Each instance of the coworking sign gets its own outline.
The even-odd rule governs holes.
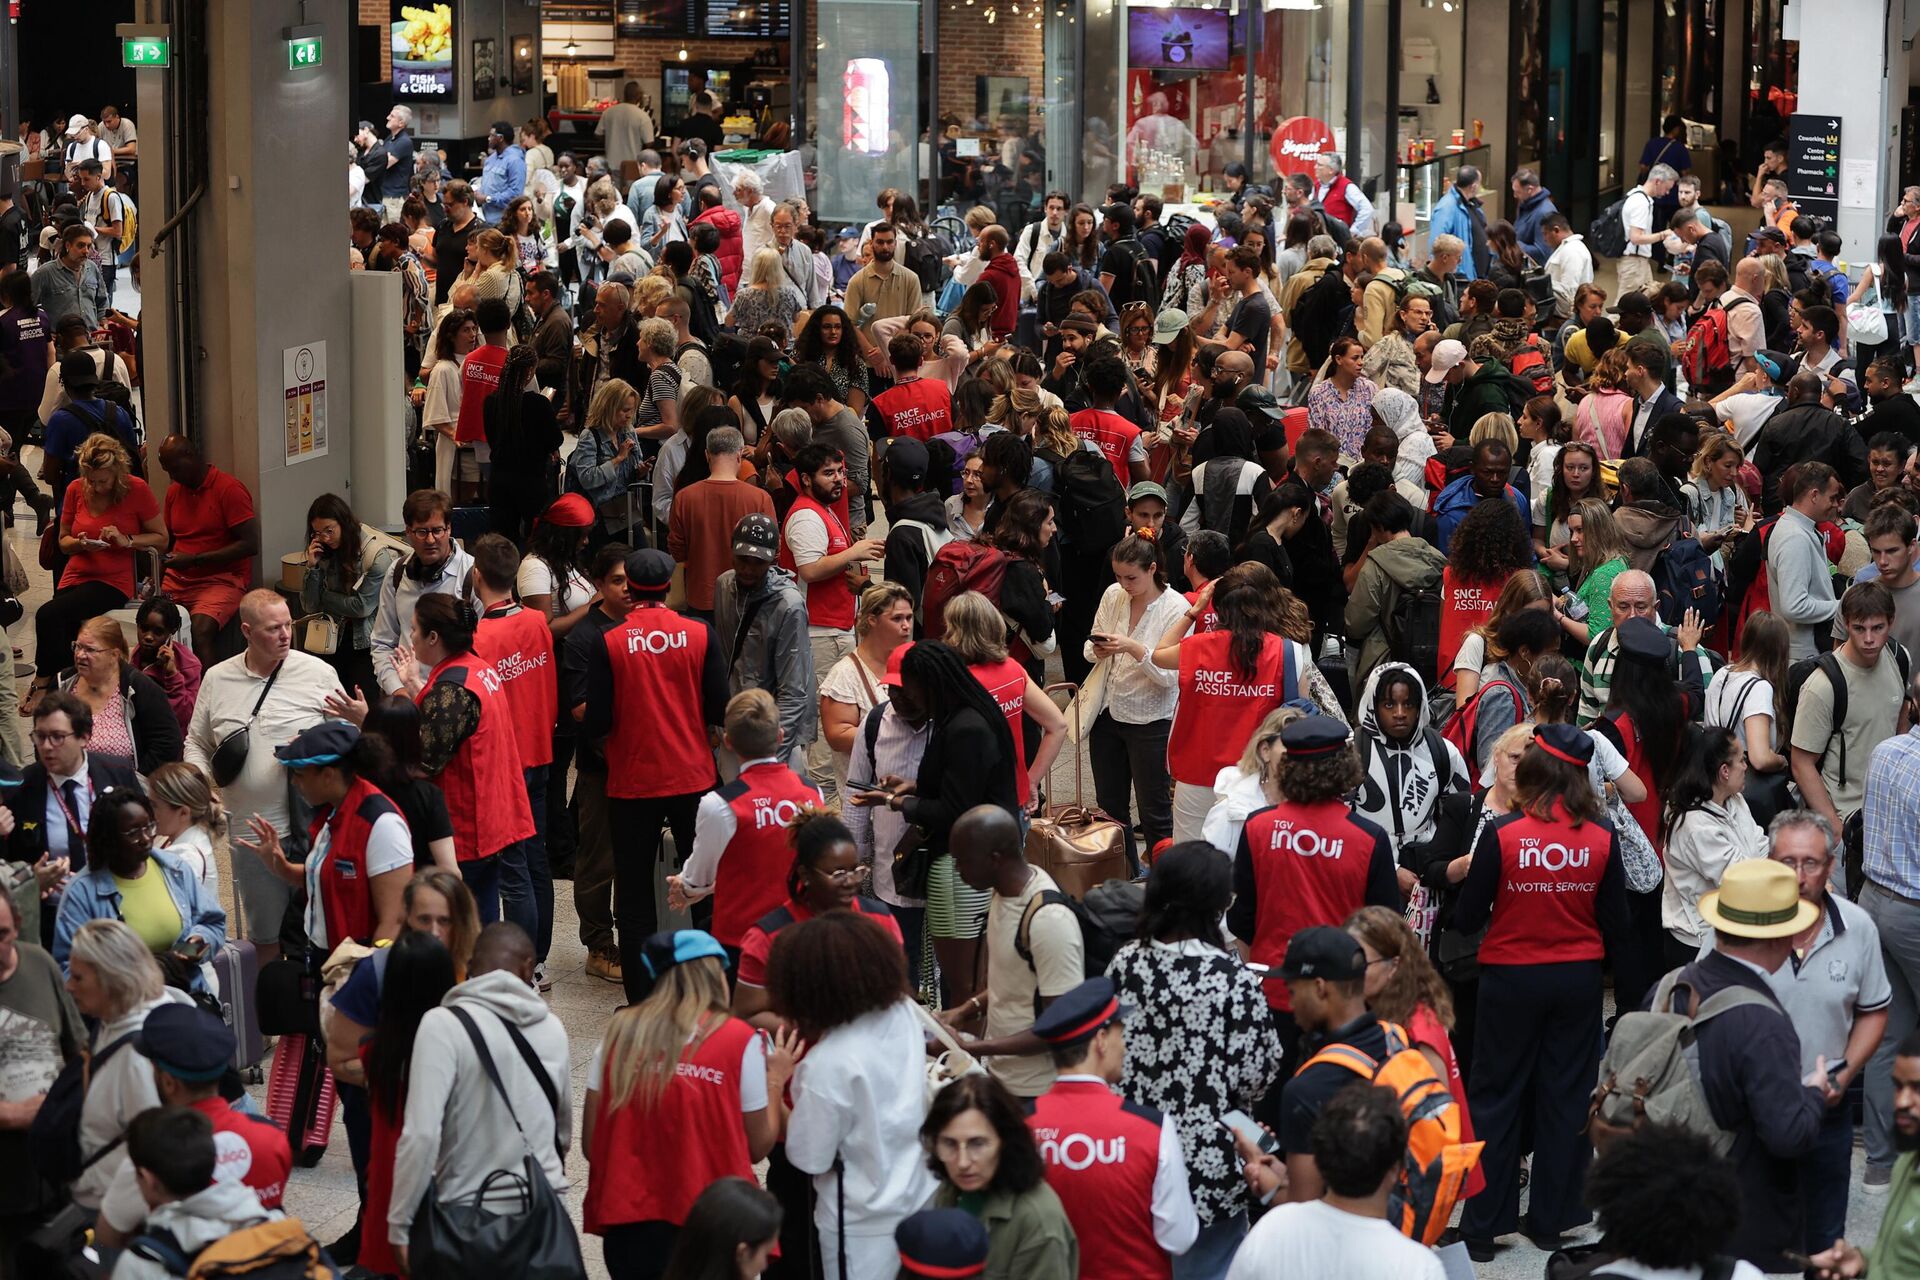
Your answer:
[[[1786,179],[1790,194],[1804,214],[1834,218],[1839,207],[1838,188],[1842,133],[1841,123],[1837,115],[1817,114],[1794,114],[1789,119]]]

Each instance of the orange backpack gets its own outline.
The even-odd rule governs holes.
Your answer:
[[[1381,1023],[1387,1042],[1387,1056],[1379,1062],[1347,1043],[1328,1045],[1306,1061],[1298,1071],[1323,1063],[1342,1066],[1377,1086],[1390,1089],[1399,1101],[1408,1126],[1407,1148],[1400,1180],[1389,1199],[1387,1218],[1403,1235],[1424,1245],[1434,1246],[1446,1230],[1468,1174],[1477,1164],[1485,1143],[1462,1141],[1462,1117],[1449,1089],[1398,1024]]]

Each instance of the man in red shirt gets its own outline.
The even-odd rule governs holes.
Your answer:
[[[252,585],[253,557],[259,552],[260,526],[251,494],[242,482],[212,465],[188,437],[172,434],[160,444],[159,459],[171,482],[164,500],[164,518],[170,539],[162,590],[190,613],[193,650],[205,668],[215,663],[214,640],[236,613],[240,599]]]
[[[474,561],[473,590],[480,603],[481,616],[474,640],[474,652],[494,666],[511,713],[535,834],[501,852],[500,889],[503,917],[521,926],[535,942],[536,962],[543,965],[551,945],[553,892],[545,845],[547,773],[552,760],[558,701],[557,670],[550,627],[544,614],[522,608],[513,594],[522,557],[511,541],[495,532],[476,538],[469,549]]]
[[[490,455],[484,424],[485,400],[499,389],[509,348],[513,344],[512,315],[503,298],[481,300],[476,309],[476,318],[483,335],[483,344],[467,355],[461,367],[461,404],[455,427],[455,442],[460,448],[473,450],[475,459],[484,466]],[[460,480],[456,469],[456,498],[478,499],[478,488]]]
[[[908,436],[924,442],[936,435],[952,430],[951,390],[944,380],[922,376],[925,353],[919,340],[902,332],[888,341],[887,354],[896,371],[896,384],[873,398],[869,405],[868,422],[870,433],[880,437]]]
[[[241,1182],[255,1192],[264,1208],[280,1208],[292,1162],[288,1139],[279,1127],[263,1117],[235,1110],[219,1093],[219,1083],[235,1054],[235,1037],[218,1016],[182,1002],[160,1005],[149,1014],[130,1048],[150,1060],[161,1105],[191,1108],[206,1115],[212,1124],[216,1154],[214,1182]],[[102,1244],[119,1248],[138,1230],[148,1211],[132,1162],[123,1162],[101,1203],[95,1230]]]
[[[1012,336],[1018,323],[1023,282],[1018,261],[1007,249],[1011,239],[1005,227],[991,225],[980,231],[976,244],[977,255],[985,265],[980,279],[995,291],[996,307],[988,327],[995,339],[1004,342]]]
[[[1088,364],[1084,376],[1084,387],[1092,405],[1071,415],[1070,424],[1076,436],[1092,441],[1113,467],[1117,480],[1123,491],[1135,482],[1150,479],[1146,440],[1139,427],[1114,409],[1131,380],[1126,365],[1116,356],[1102,356]]]

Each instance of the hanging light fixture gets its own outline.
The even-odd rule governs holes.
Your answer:
[[[570,38],[562,50],[569,59],[578,55],[580,47],[576,41]]]
[[[688,61],[689,57],[689,50],[684,46],[679,48],[677,56],[679,61],[684,62]]]

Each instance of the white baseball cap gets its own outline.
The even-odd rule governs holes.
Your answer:
[[[1436,384],[1444,381],[1449,373],[1467,358],[1467,348],[1459,340],[1447,339],[1437,343],[1432,353],[1430,367],[1424,377],[1427,383]]]
[[[70,137],[89,125],[90,121],[83,114],[73,114],[67,123],[66,135]]]

